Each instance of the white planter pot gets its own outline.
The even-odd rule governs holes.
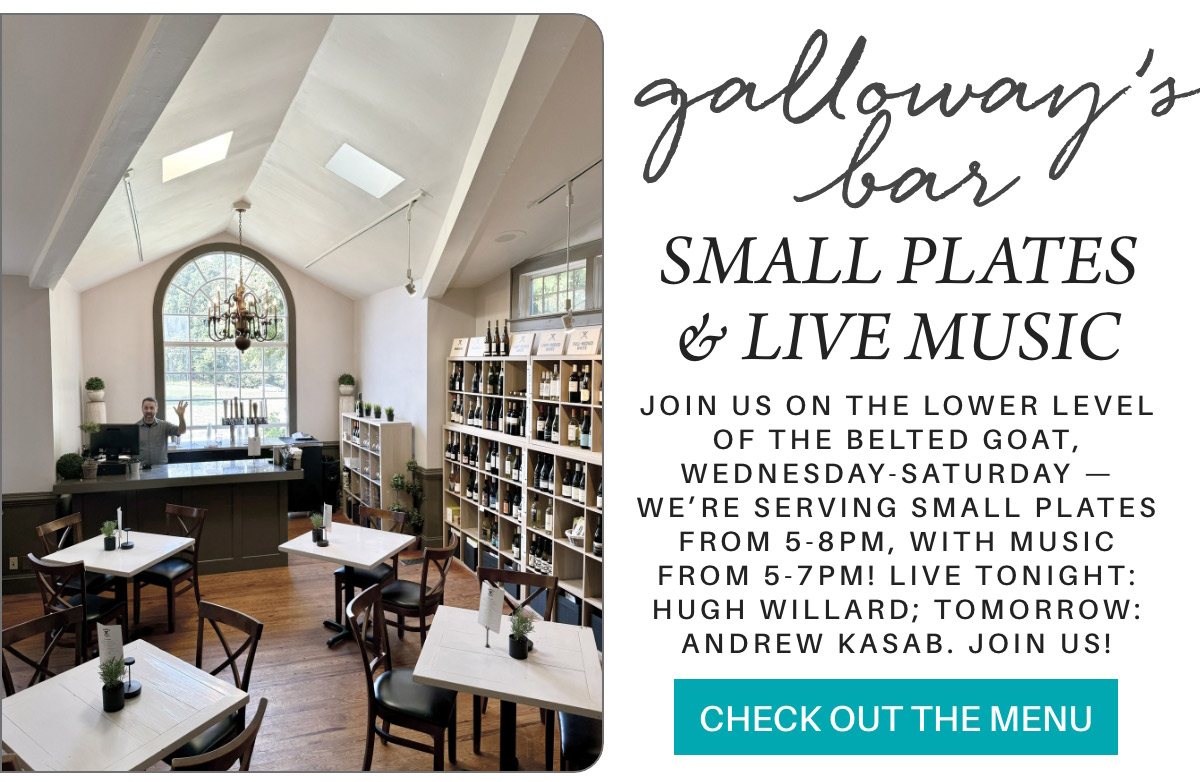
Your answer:
[[[88,390],[87,394],[89,401],[96,402],[103,401],[105,397],[105,390],[97,390],[99,391]]]
[[[348,385],[340,384],[338,386],[340,395],[345,396],[352,396],[354,393],[355,385]]]

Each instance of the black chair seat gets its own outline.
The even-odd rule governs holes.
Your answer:
[[[84,574],[88,592],[94,594],[104,591],[108,591],[113,588],[116,580],[115,576],[88,571]],[[69,591],[77,592],[81,591],[78,577],[72,577],[66,581],[65,588]]]
[[[418,610],[420,604],[421,586],[416,582],[404,580],[398,580],[384,587],[382,591],[382,601],[387,604],[408,610]],[[433,591],[427,589],[427,593]]]
[[[87,594],[85,607],[86,617],[85,621],[89,623],[94,622],[124,602],[114,597],[106,597]],[[73,606],[80,605],[83,595],[76,594],[67,598],[68,603]]]
[[[171,754],[163,758],[163,761],[169,764],[171,760],[178,758],[194,757],[208,752],[215,749],[233,739],[238,733],[237,723],[234,715],[229,715],[194,738]]]
[[[193,564],[190,560],[179,557],[170,557],[138,574],[137,578],[141,581],[164,586],[170,585],[172,581],[193,569]]]
[[[454,691],[417,683],[412,680],[413,669],[394,669],[385,672],[373,681],[376,700],[381,707],[436,725],[446,727],[450,725],[457,695]]]
[[[393,575],[393,570],[390,564],[384,563],[368,570],[357,568],[353,569],[352,584],[357,587],[366,588],[383,581]],[[335,570],[335,575],[344,578],[346,573],[346,567],[341,567]]]
[[[563,712],[558,712],[563,757],[571,770],[582,770],[592,765],[601,753],[603,742],[603,724],[601,720]]]

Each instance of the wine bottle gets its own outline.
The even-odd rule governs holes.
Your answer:
[[[579,467],[574,485],[575,489],[575,497],[576,501],[582,504],[586,504],[586,470],[583,463],[579,463]]]
[[[553,508],[554,504],[552,500],[547,503],[547,508],[543,518],[545,530],[553,535],[554,525],[554,513]]]
[[[522,498],[523,492],[519,489],[514,488],[513,492],[512,509],[512,516],[519,521],[523,521],[523,517]]]
[[[511,449],[506,449],[504,461],[504,476],[510,479],[512,478],[513,456]]]
[[[541,440],[545,440],[545,428],[547,420],[547,410],[546,406],[539,407],[539,413],[536,424],[536,439]]]
[[[601,554],[602,546],[602,517],[597,517],[596,521],[595,530],[593,536],[593,552],[599,556]]]
[[[546,486],[545,491],[550,494],[554,494],[555,484],[555,462],[554,457],[548,455],[547,460],[546,479],[545,477]]]
[[[602,488],[602,476],[597,483],[596,496],[595,500],[597,509],[603,509]]]
[[[590,378],[589,376],[590,366],[585,363],[580,380],[580,402],[583,404],[590,404],[591,395],[590,386]]]
[[[551,398],[557,400],[561,399],[561,384],[558,363],[554,365],[550,388],[551,394]]]
[[[572,371],[568,379],[568,402],[576,404],[580,402],[580,390],[579,385],[580,377],[577,364],[572,364]]]
[[[515,561],[520,562],[521,560],[522,544],[520,533],[514,535],[512,542],[512,554]]]
[[[591,450],[591,416],[590,411],[584,410],[580,430],[580,449]]]
[[[538,506],[536,497],[533,497],[530,503],[528,525],[532,528],[536,528],[538,524]]]
[[[560,433],[560,421],[561,415],[559,415],[557,410],[553,410],[554,416],[551,437],[549,438],[552,443],[557,444],[561,444]]]
[[[485,356],[492,356],[492,341],[490,323],[490,319],[487,322],[487,330],[485,336]]]
[[[572,486],[574,474],[574,469],[571,462],[567,461],[565,467],[563,474],[563,482],[559,489],[559,496],[570,498],[573,490]]]
[[[504,332],[501,340],[502,350],[502,355],[507,356],[509,355],[510,347],[510,339],[508,331],[508,319],[505,319]]]
[[[569,417],[567,427],[567,440],[566,445],[573,447],[579,446],[579,441],[578,437],[579,427],[578,414],[576,410],[572,409],[568,411]]]

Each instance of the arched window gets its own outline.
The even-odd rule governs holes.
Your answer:
[[[160,418],[175,420],[171,410],[183,400],[189,403],[183,442],[197,444],[212,442],[220,436],[228,443],[228,428],[219,427],[225,401],[236,397],[245,403],[246,416],[250,416],[250,404],[257,401],[260,413],[272,422],[261,432],[264,437],[284,437],[297,429],[295,417],[295,311],[290,289],[273,264],[260,254],[236,244],[210,244],[188,252],[171,265],[160,282],[154,304],[156,395],[160,402]],[[279,303],[279,316],[284,326],[275,342],[254,342],[243,353],[230,340],[215,342],[210,338],[207,312],[214,298],[225,302],[241,276],[248,290]]]

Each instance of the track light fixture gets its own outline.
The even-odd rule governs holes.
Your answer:
[[[404,288],[411,297],[415,297],[417,293],[417,288],[412,274],[411,265],[411,237],[412,229],[411,222],[412,204],[410,204],[407,210],[406,218],[408,225],[408,255],[407,282]]]
[[[573,203],[573,182],[568,180],[566,188],[567,223],[566,251],[567,259],[567,290],[570,291],[572,286],[571,269],[570,263],[571,243],[571,215]],[[563,329],[568,334],[572,333],[575,326],[571,300],[568,293],[564,314],[562,316]]]

